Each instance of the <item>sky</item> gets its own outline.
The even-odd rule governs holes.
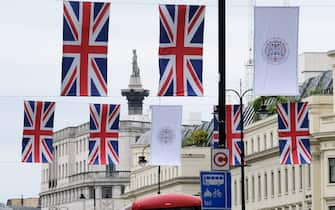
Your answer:
[[[137,49],[138,61],[143,87],[150,90],[150,95],[144,102],[144,113],[149,115],[149,106],[156,104],[172,104],[183,105],[183,121],[187,122],[191,112],[201,112],[202,120],[210,120],[213,105],[217,103],[218,61],[218,41],[217,0],[115,0],[111,2],[108,59],[108,84],[109,96],[100,98],[92,97],[60,97],[61,66],[62,52],[62,23],[63,13],[61,0],[13,0],[1,2],[0,11],[0,73],[0,173],[0,202],[5,203],[8,198],[29,197],[38,196],[40,189],[40,164],[21,164],[21,145],[23,121],[23,100],[33,100],[56,101],[55,125],[54,130],[58,130],[68,126],[74,126],[89,121],[88,103],[118,103],[122,104],[121,119],[127,114],[126,100],[121,97],[120,90],[127,88],[131,71],[132,49]],[[172,97],[156,97],[157,93],[159,73],[158,69],[159,19],[157,7],[160,3],[177,3],[200,4],[206,5],[204,45],[204,60],[203,81],[205,96],[200,98],[184,97],[180,98]],[[300,6],[299,47],[299,52],[311,52],[327,51],[335,49],[334,35],[335,3],[330,0],[227,0],[226,41],[226,88],[240,89],[239,81],[244,77],[244,65],[250,56],[249,49],[252,45],[252,11],[249,5],[266,6]]]

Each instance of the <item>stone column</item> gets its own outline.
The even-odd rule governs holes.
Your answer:
[[[121,186],[116,186],[118,185],[114,186],[113,187],[112,191],[113,195],[112,193],[113,198],[116,197],[120,197],[121,193]]]
[[[100,186],[96,186],[95,189],[95,195],[96,199],[101,199],[102,197],[102,187]]]
[[[101,201],[102,199],[102,186],[95,186],[95,195],[96,205],[96,209],[102,209]]]

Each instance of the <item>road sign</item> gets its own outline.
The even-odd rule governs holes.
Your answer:
[[[229,170],[229,150],[227,149],[212,149],[212,164],[211,164],[213,172],[214,171],[220,171],[225,170],[225,171]]]
[[[202,206],[202,210],[231,210],[231,176],[230,172],[222,171],[200,171],[201,194]]]

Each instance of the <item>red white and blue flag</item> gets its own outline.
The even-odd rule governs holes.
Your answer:
[[[239,105],[226,105],[226,124],[225,122],[226,127],[225,131],[226,137],[226,147],[229,151],[229,161],[231,166],[239,166],[241,163],[241,153],[242,149],[241,132],[241,110]],[[213,128],[214,128],[213,135],[213,148],[219,148],[219,135],[218,130],[219,126],[218,121],[218,115],[214,113]]]
[[[63,39],[62,79],[61,90],[61,96],[107,96],[107,53],[109,21],[109,13],[110,3],[96,2],[94,3],[90,2],[64,1]]]
[[[24,126],[23,130],[22,151],[22,162],[47,163],[52,162],[53,158],[53,130],[54,118],[55,102],[28,101],[24,101]]]
[[[219,145],[219,125],[218,114],[216,113],[214,113],[213,122],[213,132],[212,139],[213,137],[212,143],[212,147],[215,148],[220,148]]]
[[[279,104],[277,108],[278,116],[278,132],[280,155],[280,164],[306,164],[310,163],[312,158],[309,139],[309,129],[308,110],[306,102],[302,103],[289,102],[291,103]]]
[[[175,5],[159,5],[160,21],[160,36],[159,57],[160,79],[158,96],[203,96],[202,73],[203,63],[202,59],[203,49],[204,20],[205,12],[205,6]]]
[[[90,165],[110,165],[119,163],[119,151],[118,149],[119,125],[120,105],[98,104],[90,104],[90,122],[89,145],[89,156],[88,161]]]

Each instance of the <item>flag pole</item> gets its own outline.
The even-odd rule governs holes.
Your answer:
[[[218,51],[218,70],[219,74],[218,93],[218,110],[219,142],[219,147],[225,147],[225,106],[226,102],[225,93],[226,85],[225,78],[225,65],[226,61],[225,54],[225,47],[226,43],[225,38],[226,38],[225,31],[225,16],[226,0],[218,0],[218,46],[219,44]]]
[[[244,139],[244,124],[243,105],[243,97],[248,93],[252,91],[252,89],[249,89],[245,91],[242,93],[242,89],[240,89],[240,92],[237,91],[233,89],[227,89],[227,91],[230,91],[235,93],[239,98],[241,117],[240,125],[241,127],[241,132],[240,130],[241,138],[241,155],[240,153],[241,161],[241,166],[240,164],[241,170],[241,210],[245,210],[246,209],[245,200],[245,169],[244,171],[245,163],[245,158]]]

